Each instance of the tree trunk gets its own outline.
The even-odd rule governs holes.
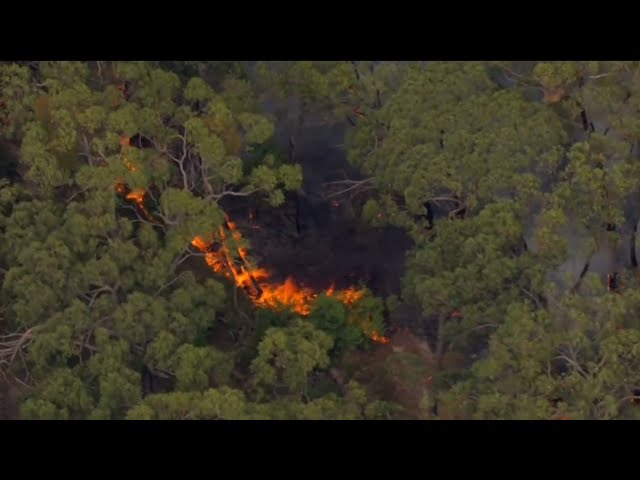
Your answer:
[[[143,398],[149,395],[154,393],[154,386],[153,375],[147,367],[148,366],[144,365],[142,371],[142,396]]]
[[[586,111],[583,107],[580,114],[584,131],[587,132],[589,131],[589,122]]]
[[[294,162],[295,164],[295,144],[294,140],[292,136],[290,136],[289,139],[289,162],[293,164]]]
[[[579,288],[583,279],[587,273],[590,267],[590,263],[591,257],[589,257],[589,258],[585,263],[578,279],[574,285],[571,290],[572,293],[577,291]]]
[[[443,365],[443,359],[445,351],[444,331],[444,325],[445,317],[442,315],[440,315],[438,321],[438,328],[436,348],[436,370],[441,372]]]

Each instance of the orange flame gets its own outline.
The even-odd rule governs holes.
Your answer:
[[[238,247],[237,252],[241,262],[237,262],[226,243],[227,237],[224,227],[220,226],[217,233],[212,235],[212,241],[208,242],[198,235],[191,241],[192,245],[203,253],[207,265],[215,272],[222,275],[231,280],[239,287],[246,291],[249,296],[257,306],[269,308],[289,308],[301,315],[305,316],[310,314],[312,301],[317,298],[319,294],[311,289],[297,285],[294,279],[289,277],[282,283],[269,282],[270,272],[264,269],[252,266],[246,248]],[[122,180],[116,184],[116,191],[128,200],[133,201],[147,218],[151,218],[144,204],[146,194],[145,190],[129,190]],[[364,295],[364,289],[357,289],[353,287],[337,292],[333,284],[324,293],[328,296],[333,296],[345,304],[350,305],[361,299]],[[233,240],[237,242],[242,239],[242,235],[236,228],[236,224],[226,217],[226,224]],[[390,342],[388,338],[381,335],[376,331],[372,331],[368,335],[373,341],[384,345]],[[138,169],[125,158],[124,163],[129,170],[134,172]],[[128,138],[124,137],[120,140],[123,147],[128,145]],[[254,213],[251,219],[256,218]]]
[[[144,190],[133,190],[128,193],[127,193],[125,198],[128,200],[132,200],[133,201],[137,204],[140,209],[144,210],[144,201],[146,193]]]
[[[144,202],[146,194],[146,190],[139,189],[129,190],[122,179],[120,179],[115,188],[118,193],[125,196],[126,199],[135,202],[139,209],[149,218],[151,218],[145,207]],[[135,173],[139,169],[125,157],[123,160],[125,167],[130,171]],[[120,144],[122,147],[126,147],[130,145],[130,138],[125,136],[120,137]]]
[[[289,277],[282,283],[267,282],[271,275],[267,270],[251,266],[246,248],[240,247],[237,251],[243,265],[238,266],[225,242],[227,237],[224,228],[220,227],[216,239],[208,244],[202,237],[193,238],[192,245],[205,254],[205,261],[214,271],[231,279],[241,288],[246,291],[256,305],[269,308],[287,307],[302,315],[310,314],[312,300],[318,297],[318,293],[310,289],[298,285],[293,278]],[[363,297],[365,291],[352,288],[335,293],[333,285],[324,293],[329,296],[333,295],[345,304],[351,304]],[[241,234],[236,228],[236,224],[227,218],[226,223],[233,239],[237,242],[242,238]],[[213,252],[211,247],[218,238],[221,246]]]
[[[270,272],[264,269],[253,267],[248,257],[247,248],[240,247],[237,251],[243,265],[238,266],[225,242],[227,235],[224,228],[220,227],[215,240],[209,243],[201,237],[195,237],[192,241],[192,245],[205,254],[205,261],[214,271],[234,281],[236,285],[246,291],[256,306],[271,308],[289,307],[298,314],[305,316],[310,314],[312,301],[320,295],[311,289],[297,285],[294,279],[289,277],[282,283],[269,282]],[[328,296],[332,296],[347,305],[351,305],[361,299],[364,295],[364,289],[350,288],[336,292],[332,284],[324,293]],[[227,216],[226,223],[233,239],[239,241],[242,237],[235,224]],[[385,345],[390,343],[390,339],[373,330],[368,335],[374,342]],[[212,247],[219,242],[218,250],[213,251]]]

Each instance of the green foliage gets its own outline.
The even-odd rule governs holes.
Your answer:
[[[0,125],[2,128],[0,130],[2,137],[10,139],[20,138],[25,124],[30,121],[33,116],[33,109],[35,104],[36,90],[34,87],[31,74],[28,67],[11,64],[2,64],[0,67]]]
[[[336,349],[347,348],[359,345],[363,343],[365,339],[365,334],[359,325],[355,325],[349,321],[349,312],[343,303],[331,297],[321,296],[315,302],[311,313],[309,319],[316,327],[332,336],[335,339]]]
[[[42,388],[38,398],[27,399],[22,406],[22,414],[25,419],[44,420],[50,419],[71,420],[85,419],[93,407],[93,399],[80,379],[69,369],[60,369],[50,372],[45,385]]]
[[[273,327],[268,330],[258,347],[258,354],[251,364],[251,369],[256,385],[266,387],[285,387],[289,392],[301,393],[306,390],[309,375],[315,370],[325,368],[329,365],[330,359],[328,353],[333,346],[333,339],[328,335],[315,327],[312,323],[296,318],[289,327]]]
[[[227,382],[233,364],[230,358],[224,354],[210,347],[196,347],[188,344],[180,347],[175,353],[175,358],[171,361],[175,366],[176,388],[182,391],[187,391],[194,390],[198,391],[206,389],[211,383],[216,384],[223,384]]]
[[[563,416],[573,419],[597,419],[638,418],[630,400],[637,376],[634,372],[638,361],[637,329],[618,328],[628,315],[629,310],[636,311],[638,307],[638,294],[632,293],[608,298],[576,301],[575,297],[565,297],[557,312],[532,312],[530,308],[523,305],[513,305],[504,324],[491,339],[489,356],[475,365],[473,379],[464,384],[457,385],[449,394],[449,399],[465,390],[468,397],[466,403],[467,415],[485,419],[549,419]]]
[[[8,152],[19,151],[17,164],[1,168],[15,183],[0,178],[0,364],[8,382],[30,384],[21,401],[21,417],[31,419],[374,419],[401,416],[489,419],[638,419],[637,389],[640,384],[640,298],[636,266],[624,268],[635,251],[640,171],[637,162],[640,104],[638,62],[295,62],[7,62],[0,64],[0,134]],[[366,179],[367,189],[349,191],[362,223],[375,227],[393,225],[404,229],[415,243],[407,255],[401,295],[382,300],[369,294],[351,305],[321,294],[304,320],[290,311],[248,310],[214,278],[191,243],[195,236],[209,238],[225,220],[221,207],[246,197],[281,208],[287,193],[303,186],[302,166],[291,162],[279,143],[283,133],[297,139],[309,115],[315,122],[345,122],[347,159]],[[394,335],[391,346],[379,347],[369,339],[383,334],[386,314],[395,323],[421,327],[421,333]],[[616,269],[620,288],[604,284],[606,269]],[[404,307],[416,307],[422,318],[404,318]],[[247,240],[229,240],[234,257]],[[571,269],[575,261],[586,266],[579,279]],[[605,251],[613,258],[603,271],[602,258]],[[275,104],[274,115],[264,113],[265,104]],[[427,201],[435,218],[426,222]],[[359,368],[345,368],[352,356]]]
[[[298,315],[290,309],[285,309],[281,310],[277,309],[257,309],[254,316],[255,326],[255,337],[260,340],[262,339],[269,328],[274,327],[284,327],[293,321]]]
[[[133,420],[236,420],[249,419],[250,411],[243,392],[226,387],[218,389],[210,389],[200,393],[187,393],[181,392],[153,395],[148,397],[129,411],[126,419]]]

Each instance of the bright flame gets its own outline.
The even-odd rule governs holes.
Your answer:
[[[231,279],[241,288],[245,290],[256,305],[269,308],[287,307],[302,315],[310,314],[312,300],[318,297],[318,292],[298,285],[293,278],[289,277],[282,283],[269,282],[270,272],[264,269],[251,266],[246,248],[240,247],[237,251],[243,265],[238,266],[225,242],[227,237],[224,227],[220,227],[217,235],[214,241],[208,243],[201,237],[193,238],[192,245],[205,254],[205,261],[214,271]],[[334,296],[344,303],[350,305],[363,297],[365,291],[351,288],[336,293],[333,285],[323,293],[329,296]],[[233,239],[238,242],[242,237],[235,224],[227,218],[226,223]],[[212,246],[217,244],[219,245],[215,252]]]
[[[128,193],[127,193],[125,198],[129,200],[135,201],[136,203],[140,208],[144,208],[144,200],[146,193],[144,190],[133,190]]]
[[[207,264],[213,271],[233,281],[239,287],[246,291],[249,296],[257,306],[269,308],[287,307],[304,316],[310,314],[312,301],[317,298],[319,294],[311,289],[297,285],[294,279],[289,277],[282,283],[269,282],[270,272],[264,269],[252,266],[246,248],[240,246],[237,250],[240,262],[235,259],[227,244],[227,234],[221,225],[217,233],[213,234],[210,242],[198,236],[191,241],[192,245],[203,253]],[[128,200],[133,201],[147,218],[151,218],[145,206],[146,191],[142,190],[129,190],[122,180],[115,185],[116,191]],[[364,295],[364,289],[350,288],[336,292],[333,284],[324,293],[328,296],[332,296],[347,305],[351,305],[361,299]],[[237,242],[242,239],[242,234],[236,229],[236,224],[226,217],[226,224],[233,240]],[[387,344],[391,341],[377,332],[373,331],[367,334],[375,343]],[[123,163],[133,173],[139,169],[125,158]],[[129,137],[122,137],[120,142],[124,149],[130,145]],[[255,220],[255,213],[251,212],[250,219]]]

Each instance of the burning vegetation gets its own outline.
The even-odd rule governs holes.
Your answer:
[[[239,260],[237,261],[228,245],[229,235],[236,243],[242,239],[241,234],[237,229],[236,224],[227,217],[225,224],[219,228],[217,235],[209,242],[200,237],[193,238],[192,245],[205,254],[205,260],[211,269],[233,281],[236,285],[245,291],[256,306],[267,308],[289,308],[303,316],[308,315],[311,311],[311,304],[321,293],[339,300],[346,305],[351,305],[363,298],[365,290],[351,287],[344,290],[336,291],[333,285],[323,292],[319,292],[298,285],[294,279],[290,277],[281,283],[269,281],[271,274],[268,270],[252,265],[245,247],[236,248]],[[365,332],[375,343],[388,344],[390,340],[376,331]]]
[[[327,290],[320,292],[301,286],[291,276],[281,283],[270,281],[272,274],[267,270],[253,265],[245,247],[231,247],[229,243],[237,244],[242,242],[242,236],[235,223],[225,214],[225,223],[207,239],[197,236],[190,243],[204,255],[206,263],[214,272],[227,278],[244,291],[256,306],[273,309],[288,308],[303,316],[310,315],[312,302],[321,294],[335,298],[347,306],[352,305],[364,297],[365,289],[352,287],[337,292],[332,284]],[[151,218],[145,206],[146,191],[142,190],[130,190],[122,180],[116,184],[116,192],[136,205],[145,217]],[[387,344],[391,341],[377,330],[364,332],[374,343]],[[137,171],[137,167],[125,158],[124,165],[132,172]],[[120,142],[124,148],[130,145],[129,139],[125,137]],[[250,222],[255,223],[255,212],[250,211]]]

